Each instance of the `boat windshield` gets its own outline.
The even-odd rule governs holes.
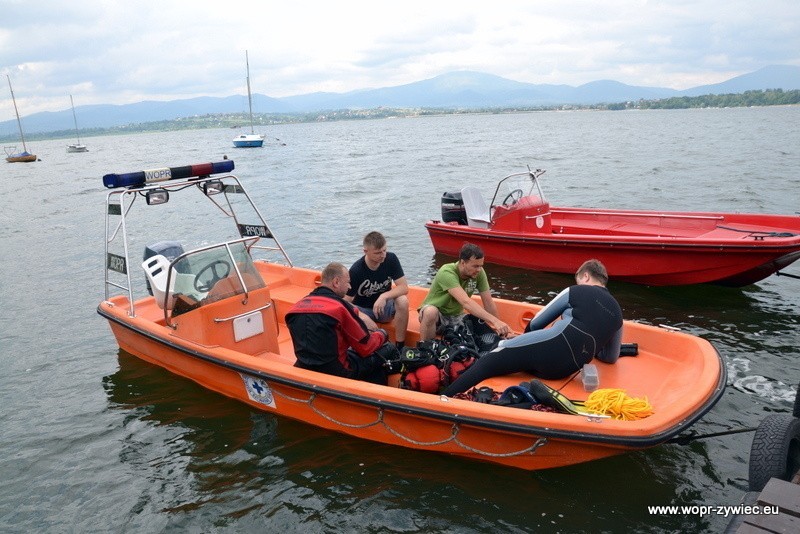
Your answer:
[[[545,171],[540,169],[536,169],[538,170],[521,173],[516,173],[503,178],[498,184],[491,205],[492,208],[499,206],[511,206],[517,203],[522,197],[537,196],[543,201],[545,201],[543,193],[540,187],[538,179]]]
[[[248,248],[257,242],[259,238],[248,238],[204,247],[182,254],[173,263],[172,275],[176,276],[173,292],[175,299],[175,314],[189,309],[240,294],[246,294],[265,285],[254,265]]]

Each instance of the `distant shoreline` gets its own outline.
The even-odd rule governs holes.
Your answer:
[[[267,127],[275,125],[353,120],[367,120],[463,114],[491,114],[524,113],[550,111],[624,111],[628,110],[681,109],[793,106],[800,104],[800,90],[785,91],[778,89],[748,91],[739,94],[709,95],[694,97],[676,97],[654,100],[642,100],[609,104],[575,105],[569,104],[553,106],[478,108],[388,108],[327,110],[307,113],[262,113],[252,115],[257,127]],[[212,114],[102,128],[82,128],[80,134],[82,138],[139,133],[208,129],[231,129],[244,128],[249,119],[244,113],[231,114]],[[61,130],[55,131],[26,134],[26,141],[68,139],[74,138],[75,130]],[[17,134],[0,137],[0,143],[7,145],[19,142]]]

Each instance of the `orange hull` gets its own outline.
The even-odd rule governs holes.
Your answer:
[[[165,326],[164,313],[150,296],[135,302],[136,317],[129,316],[129,300],[123,295],[101,302],[97,312],[108,319],[119,346],[126,351],[214,391],[256,407],[320,427],[379,442],[445,453],[531,470],[575,464],[657,445],[677,435],[709,410],[721,395],[725,385],[725,367],[717,352],[705,339],[626,321],[623,341],[639,343],[639,357],[621,359],[613,366],[594,361],[599,369],[601,388],[622,388],[633,397],[647,397],[656,410],[654,415],[638,421],[623,421],[507,408],[349,380],[295,368],[292,344],[284,320],[287,309],[319,283],[319,272],[258,261],[256,266],[267,286],[251,292],[246,302],[238,295],[171,318],[174,328]],[[540,307],[525,303],[497,300],[502,318],[519,331]],[[229,319],[249,313],[261,313],[263,331],[237,342]],[[571,399],[583,400],[588,396],[577,379],[562,387],[562,381],[549,382]],[[490,379],[483,383],[499,391],[533,377],[521,374]],[[413,310],[420,304],[428,289],[412,287],[408,296]],[[406,342],[418,341],[419,326],[413,313]]]

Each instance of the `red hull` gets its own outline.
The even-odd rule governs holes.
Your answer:
[[[585,259],[596,258],[604,263],[613,279],[650,285],[680,285],[712,283],[734,286],[748,285],[769,276],[800,258],[800,217],[775,215],[594,210],[578,208],[551,208],[540,205],[534,209],[520,201],[520,205],[496,214],[488,229],[459,224],[430,221],[426,224],[435,251],[455,256],[464,242],[472,242],[482,247],[489,262],[528,269],[572,274]],[[534,227],[533,219],[541,216],[546,220],[541,229]]]

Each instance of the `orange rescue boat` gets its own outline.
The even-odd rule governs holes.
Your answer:
[[[105,299],[98,305],[98,313],[107,319],[121,349],[217,392],[263,410],[350,435],[379,442],[449,454],[531,470],[574,464],[659,445],[677,436],[711,409],[722,394],[727,380],[724,363],[712,345],[701,338],[676,331],[626,321],[623,341],[638,343],[639,356],[623,358],[613,365],[596,362],[601,388],[620,388],[633,397],[648,397],[655,414],[632,422],[599,416],[562,414],[511,408],[407,390],[397,387],[397,374],[386,387],[296,368],[292,343],[284,318],[290,306],[320,284],[320,272],[294,266],[237,178],[231,174],[233,161],[224,162],[105,176],[104,183],[113,190],[107,194]],[[202,204],[212,205],[213,212],[231,220],[238,237],[212,241],[220,225],[211,225],[207,234],[188,236],[208,216],[196,213]],[[521,331],[540,306],[498,298],[498,309],[504,321]],[[144,273],[130,263],[130,252],[149,226],[163,239],[165,230],[181,234],[182,242],[162,242],[145,246]],[[183,214],[195,217],[185,226],[163,220],[166,206],[153,206],[193,196]],[[573,400],[584,400],[588,396],[579,380],[545,382]],[[499,391],[535,377],[521,373],[487,380],[483,384]],[[411,307],[419,306],[428,289],[413,286],[408,294]],[[419,338],[419,325],[412,316],[406,340],[413,345]],[[128,227],[134,223],[145,223],[132,233]],[[142,212],[156,214],[151,223]]]

